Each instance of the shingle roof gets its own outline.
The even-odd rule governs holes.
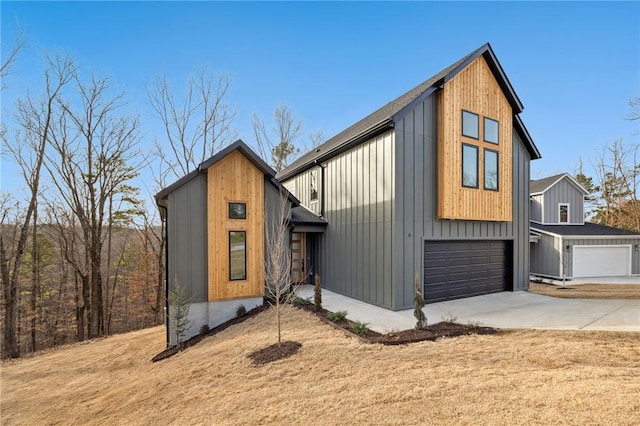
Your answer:
[[[531,222],[531,229],[534,231],[540,231],[565,236],[632,236],[636,235],[640,240],[640,233],[630,231],[593,223],[589,222],[585,222],[584,225],[543,225]]]
[[[318,225],[325,226],[329,223],[323,218],[319,217],[313,213],[302,206],[298,206],[291,209],[291,222],[295,225]]]
[[[547,189],[562,177],[565,174],[563,173],[536,180],[530,180],[530,193],[533,194],[544,192]]]
[[[401,114],[404,109],[410,107],[413,103],[439,89],[442,84],[452,78],[479,56],[484,55],[498,82],[509,100],[515,115],[522,111],[523,107],[494,54],[491,46],[487,43],[436,74],[427,80],[395,99],[331,138],[314,150],[303,155],[278,174],[278,179],[285,179],[301,172],[312,165],[316,161],[321,161],[339,153],[343,149],[367,136],[371,136],[374,132],[383,130],[392,126],[395,116]],[[514,125],[533,158],[540,158],[540,154],[535,146],[521,120],[517,116]]]

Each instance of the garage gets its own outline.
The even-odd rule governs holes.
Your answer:
[[[624,276],[631,275],[632,247],[629,245],[573,245],[573,277]]]
[[[431,303],[499,292],[508,290],[508,270],[507,242],[490,240],[474,241],[425,241],[424,254],[424,298],[426,303]]]

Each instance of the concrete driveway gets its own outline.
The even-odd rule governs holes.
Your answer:
[[[640,331],[640,300],[582,299],[561,299],[520,291],[518,292],[506,292],[426,305],[424,311],[430,324],[440,322],[444,318],[455,318],[456,322],[464,324],[471,322],[498,328],[568,330]],[[323,307],[331,311],[348,311],[348,319],[368,323],[371,329],[383,333],[412,328],[416,325],[412,310],[394,312],[322,289]],[[313,286],[304,286],[296,291],[301,298],[313,297]]]

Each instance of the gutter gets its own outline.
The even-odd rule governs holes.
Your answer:
[[[170,344],[170,337],[168,316],[169,310],[169,287],[168,272],[169,274],[168,261],[169,235],[168,230],[168,210],[166,206],[162,206],[158,204],[159,209],[161,209],[165,212],[163,220],[165,224],[165,310],[164,315],[166,335],[166,347],[168,348]]]

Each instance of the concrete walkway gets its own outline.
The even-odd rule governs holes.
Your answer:
[[[640,300],[582,299],[561,299],[520,291],[518,292],[505,292],[425,305],[424,311],[430,324],[440,322],[444,318],[455,318],[456,322],[464,324],[471,322],[484,326],[518,329],[583,330],[628,331],[640,332]],[[366,322],[372,330],[383,333],[413,328],[416,324],[412,309],[395,312],[322,289],[323,308],[332,311],[347,311],[349,320]],[[303,286],[296,291],[300,297],[313,299],[313,286]]]

